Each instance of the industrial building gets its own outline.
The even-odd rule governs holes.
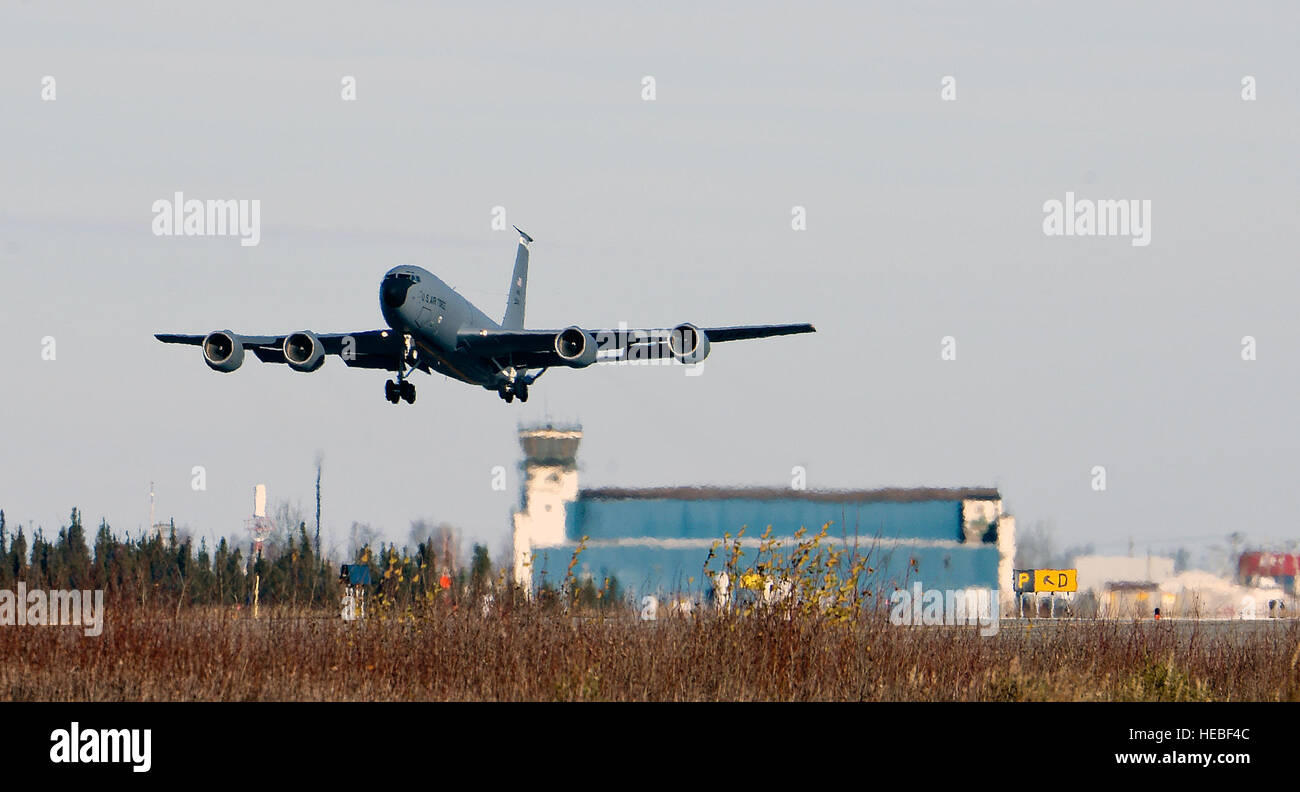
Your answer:
[[[1296,557],[1278,553],[1246,552],[1238,558],[1238,580],[1232,580],[1199,570],[1176,571],[1175,559],[1161,556],[1078,556],[1075,561],[1080,596],[1077,615],[1088,616],[1094,614],[1103,618],[1152,618],[1158,607],[1163,618],[1255,619],[1295,612],[1293,592],[1287,584],[1294,580]]]
[[[520,510],[514,515],[515,580],[530,590],[561,583],[584,536],[588,538],[573,573],[580,580],[590,577],[599,585],[613,577],[627,596],[684,596],[707,601],[712,585],[705,574],[705,562],[715,541],[747,529],[741,547],[753,558],[765,529],[790,548],[800,527],[814,535],[829,522],[828,539],[835,548],[856,548],[858,555],[869,554],[870,578],[864,583],[881,591],[919,582],[929,589],[999,589],[999,582],[1011,580],[1014,551],[1014,518],[1003,513],[1000,493],[994,488],[901,488],[843,491],[817,491],[777,488],[672,487],[645,489],[581,489],[576,454],[583,434],[579,426],[522,428],[519,435],[524,454]],[[709,568],[716,572],[722,564],[716,559]]]
[[[1141,590],[1140,584],[1151,584],[1155,586],[1173,577],[1175,573],[1175,563],[1173,558],[1149,555],[1137,556],[1112,556],[1086,555],[1075,558],[1074,565],[1077,569],[1078,588],[1080,592],[1091,592],[1100,598],[1106,591],[1128,583],[1128,590]]]
[[[1263,551],[1245,551],[1238,557],[1238,582],[1252,586],[1279,586],[1294,596],[1297,592],[1296,583],[1298,571],[1300,571],[1300,554]]]

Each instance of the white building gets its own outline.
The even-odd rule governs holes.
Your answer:
[[[1105,556],[1093,555],[1076,557],[1076,564],[1079,592],[1091,591],[1095,594],[1100,594],[1108,584],[1123,583],[1150,583],[1159,584],[1174,576],[1175,561],[1171,558],[1156,556]]]

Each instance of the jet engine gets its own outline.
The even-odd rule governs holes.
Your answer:
[[[244,358],[244,348],[234,333],[228,331],[215,331],[207,335],[204,339],[201,346],[205,362],[213,370],[226,373],[235,371],[241,366]]]
[[[320,368],[324,362],[324,350],[321,342],[315,334],[309,331],[301,331],[288,335],[285,339],[283,346],[283,352],[287,365],[295,371],[306,372],[311,372]]]
[[[705,332],[694,325],[689,323],[685,323],[673,329],[668,337],[668,345],[670,353],[675,359],[684,364],[693,364],[701,362],[707,357],[710,351],[710,343]]]
[[[574,325],[558,333],[555,338],[554,347],[557,354],[568,366],[575,368],[583,368],[591,365],[596,361],[597,353],[597,344],[591,334]]]

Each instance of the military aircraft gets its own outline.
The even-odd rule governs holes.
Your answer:
[[[396,374],[384,384],[387,401],[414,403],[416,394],[410,377],[415,371],[434,372],[494,391],[506,402],[527,401],[530,387],[549,367],[585,368],[597,362],[647,360],[696,364],[708,357],[711,343],[815,332],[811,323],[703,328],[687,322],[670,329],[587,330],[575,325],[560,329],[524,329],[524,313],[531,237],[517,227],[520,237],[505,314],[498,324],[435,275],[417,266],[397,266],[386,272],[379,289],[381,313],[389,328],[351,333],[319,334],[305,330],[282,335],[242,335],[223,329],[203,335],[156,334],[163,343],[200,345],[205,363],[216,372],[232,372],[241,366],[247,349],[263,362],[284,363],[297,372],[318,371],[327,355],[337,355],[350,367],[385,370]]]

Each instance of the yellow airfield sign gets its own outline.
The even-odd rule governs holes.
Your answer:
[[[1017,592],[1037,592],[1041,593],[1062,592],[1077,592],[1077,569],[1019,569],[1014,571],[1013,589]]]

